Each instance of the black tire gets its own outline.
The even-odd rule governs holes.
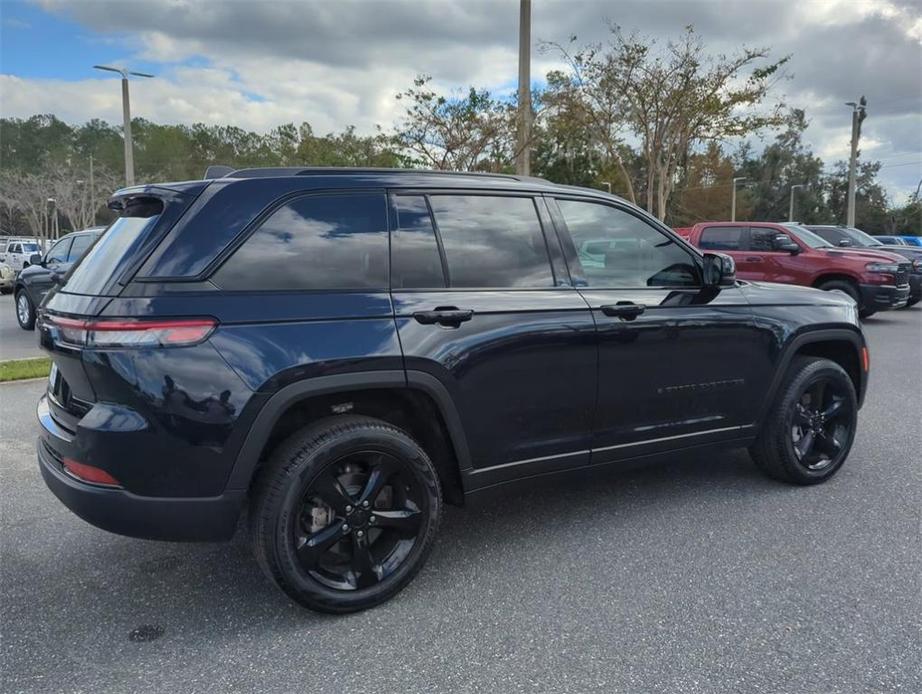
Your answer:
[[[429,555],[440,519],[442,503],[438,474],[425,451],[404,431],[378,419],[352,415],[324,419],[304,428],[280,445],[258,474],[250,504],[249,530],[257,561],[268,577],[293,600],[310,609],[330,613],[347,613],[373,607],[393,597],[413,579]],[[372,501],[362,508],[366,494]]]
[[[818,285],[818,288],[825,291],[839,290],[847,294],[855,301],[859,308],[859,317],[864,318],[868,317],[876,313],[876,309],[863,306],[861,300],[860,292],[857,286],[853,283],[846,280],[830,280]]]
[[[778,480],[799,485],[810,485],[822,482],[833,476],[843,464],[853,444],[857,420],[857,400],[854,384],[843,368],[831,360],[814,357],[795,357],[791,364],[757,439],[750,449],[751,455],[758,467],[769,476]],[[811,414],[814,409],[823,418]]]
[[[21,290],[15,294],[14,310],[16,314],[17,321],[22,329],[32,331],[35,326],[36,315],[34,305],[25,290]],[[27,310],[25,319],[21,314],[21,305],[24,304]]]
[[[920,300],[922,300],[922,297],[916,297],[911,299],[907,302],[907,304],[902,308],[909,308],[919,303]]]

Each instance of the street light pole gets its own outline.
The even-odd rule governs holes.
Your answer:
[[[794,219],[794,191],[797,189],[806,187],[806,184],[795,184],[791,186],[790,192],[789,213],[789,217],[788,221],[793,223]]]
[[[855,227],[856,170],[858,146],[862,121],[866,118],[867,99],[862,95],[858,102],[847,102],[846,105],[852,106],[851,144],[848,182],[847,215],[846,225],[850,227]]]
[[[530,27],[531,21],[531,0],[520,0],[518,94],[518,123],[516,169],[517,174],[526,176],[530,175],[530,141],[531,119],[530,69],[531,35]]]
[[[126,186],[134,186],[133,139],[132,141],[130,105],[128,79],[129,75],[148,78],[153,78],[152,74],[128,71],[124,69],[109,66],[93,65],[94,69],[115,72],[120,74],[122,78],[121,82],[122,94],[125,173]]]
[[[736,177],[732,179],[731,209],[731,221],[736,221],[736,197],[737,183],[747,180],[746,177]]]

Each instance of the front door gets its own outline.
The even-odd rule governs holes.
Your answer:
[[[738,287],[707,288],[702,285],[700,256],[634,211],[611,204],[577,199],[558,199],[559,218],[571,273],[593,311],[598,331],[599,369],[597,403],[594,425],[592,463],[602,463],[695,444],[745,437],[751,431],[761,399],[755,391],[757,382],[752,355],[760,346],[748,304]]]
[[[439,380],[457,407],[470,451],[470,466],[464,470],[466,488],[475,489],[520,477],[588,465],[597,362],[594,321],[587,305],[570,281],[542,199],[520,195],[430,192],[404,192],[392,194],[391,288],[399,336],[410,380],[418,372]]]

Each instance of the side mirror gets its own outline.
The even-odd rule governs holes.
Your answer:
[[[721,253],[708,252],[703,254],[703,266],[704,284],[708,287],[731,286],[735,285],[736,279],[735,262],[731,256]]]
[[[29,264],[34,265],[41,265],[43,260],[42,254],[35,253],[30,256],[29,260]]]
[[[800,247],[785,234],[777,234],[773,240],[772,246],[774,250],[785,251],[795,255],[800,252]]]

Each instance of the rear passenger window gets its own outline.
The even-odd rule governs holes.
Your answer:
[[[381,194],[357,194],[353,195],[319,195],[302,197],[285,204],[269,216],[216,272],[213,280],[220,288],[234,290],[277,290],[386,289],[388,245],[385,196]]]
[[[395,288],[442,288],[446,286],[441,258],[426,198],[420,194],[410,196],[395,196],[394,203],[397,215],[397,227],[392,234],[391,259],[391,286]]]
[[[547,248],[535,205],[532,198],[446,195],[432,195],[430,202],[447,262],[450,286],[454,288],[534,288],[553,287],[554,283]]]
[[[706,227],[702,232],[699,243],[699,247],[703,249],[714,250],[739,250],[741,247],[741,241],[746,227]]]

